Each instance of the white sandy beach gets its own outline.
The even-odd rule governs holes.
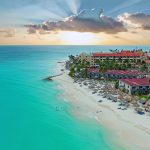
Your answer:
[[[101,125],[107,129],[112,131],[111,134],[114,138],[111,139],[114,140],[112,141],[121,143],[123,146],[125,150],[150,150],[150,117],[148,114],[144,115],[139,115],[133,110],[135,109],[130,108],[127,110],[121,110],[117,109],[118,107],[117,103],[111,103],[113,102],[107,100],[101,96],[99,96],[96,94],[93,95],[91,90],[90,90],[85,86],[80,87],[78,83],[73,83],[73,79],[70,78],[67,71],[65,71],[63,75],[54,78],[55,81],[59,83],[59,88],[63,89],[63,91],[64,91],[62,95],[64,99],[68,100],[72,105],[73,106],[71,110],[72,114],[76,116],[77,117],[90,117],[96,119]],[[57,68],[59,72],[64,66],[64,63],[60,63]],[[102,103],[97,102],[100,100],[104,100],[103,101]]]

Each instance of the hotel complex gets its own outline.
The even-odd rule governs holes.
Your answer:
[[[142,64],[143,62],[146,66],[147,64],[147,74],[149,73],[148,71],[150,67],[150,58],[146,53],[141,50],[132,51],[128,50],[122,50],[122,51],[106,53],[101,52],[97,53],[92,53],[88,54],[84,53],[81,54],[76,58],[82,62],[83,60],[90,63],[90,67],[85,69],[87,70],[87,77],[93,79],[110,79],[116,81],[118,80],[119,82],[119,88],[127,93],[132,95],[139,94],[150,94],[150,80],[146,77],[145,72],[143,72],[139,71],[139,67],[138,64]],[[103,62],[107,63],[107,61],[112,61],[117,62],[120,64],[125,64],[126,62],[130,62],[130,63],[138,66],[135,71],[135,68],[130,70],[114,70],[116,69],[108,70],[104,71],[106,72],[101,71],[101,67],[99,63],[99,62]]]
[[[98,79],[102,78],[102,77],[104,78],[117,80],[120,79],[125,79],[140,78],[144,78],[145,76],[142,72],[138,71],[132,71],[116,70],[108,70],[104,73],[99,70],[100,69],[94,68],[88,68],[87,70],[87,74],[89,78]]]
[[[143,53],[141,52],[135,52],[127,51],[128,50],[119,52],[111,53],[93,53],[92,56],[92,65],[95,66],[97,65],[97,60],[103,61],[104,60],[113,60],[121,62],[126,62],[124,61],[128,60],[132,62],[137,62],[142,60],[143,58]]]
[[[105,53],[101,52],[97,53],[93,53],[89,54],[83,53],[79,55],[79,60],[85,60],[91,63],[89,64],[92,66],[97,66],[97,62],[98,60],[102,61],[107,60],[113,60],[121,62],[126,62],[124,61],[128,60],[132,62],[136,62],[140,61],[141,62],[144,58],[145,55],[144,54],[142,51],[134,51],[124,50],[124,51],[112,53]]]
[[[141,94],[145,95],[150,93],[150,79],[148,78],[134,78],[132,79],[121,79],[119,80],[119,84],[120,88],[125,90],[125,92],[131,95],[137,94],[141,95]]]

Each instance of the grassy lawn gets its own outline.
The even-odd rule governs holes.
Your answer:
[[[139,96],[139,99],[144,99],[148,100],[149,98],[149,96],[147,95],[146,95]]]

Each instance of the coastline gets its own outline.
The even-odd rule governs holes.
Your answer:
[[[80,119],[87,117],[89,118],[93,118],[105,128],[111,131],[112,131],[111,136],[112,141],[116,143],[120,143],[120,145],[124,147],[125,150],[149,150],[150,148],[149,140],[150,138],[150,116],[146,115],[137,115],[131,107],[127,110],[121,110],[117,109],[118,106],[114,103],[111,102],[107,100],[101,96],[96,95],[93,95],[91,90],[90,90],[86,87],[80,87],[78,83],[73,83],[73,79],[72,79],[68,76],[68,72],[65,70],[62,75],[54,78],[53,80],[57,82],[59,85],[58,89],[59,88],[63,90],[63,94],[61,96],[65,99],[72,105],[71,112],[74,115]],[[59,63],[56,68],[56,72],[61,72],[61,69],[64,69],[64,63]],[[103,100],[102,104],[98,102],[99,100]]]

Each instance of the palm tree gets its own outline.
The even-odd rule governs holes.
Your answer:
[[[109,61],[109,57],[106,57],[106,61]]]
[[[141,60],[137,60],[137,64],[140,65],[141,64]]]
[[[74,61],[75,60],[75,56],[71,55],[68,56],[70,61]]]
[[[143,64],[140,68],[141,71],[146,71],[147,69],[147,65],[145,64]]]
[[[103,66],[101,66],[100,71],[102,72],[106,72],[108,69],[105,65]]]
[[[85,65],[86,65],[86,69],[88,67],[90,67],[90,62],[88,60]]]
[[[122,64],[121,67],[122,70],[126,70],[127,69],[126,64]]]
[[[95,63],[99,65],[100,64],[100,60],[98,59],[96,59]]]
[[[70,70],[69,74],[72,78],[73,77],[75,72],[75,68],[73,67],[71,67]]]
[[[131,63],[129,61],[126,65],[127,68],[131,68]]]
[[[123,58],[119,57],[119,62],[122,63],[122,59]]]

